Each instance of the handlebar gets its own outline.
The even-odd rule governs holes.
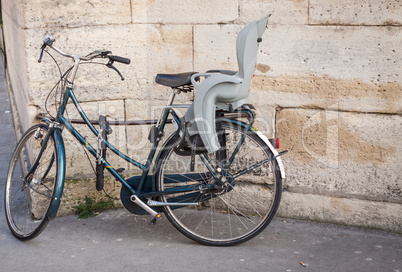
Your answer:
[[[104,50],[99,51],[95,51],[91,53],[84,57],[77,57],[76,55],[72,55],[65,53],[53,45],[55,41],[55,39],[48,35],[47,35],[41,47],[40,55],[38,61],[40,63],[42,59],[44,50],[47,46],[51,48],[57,52],[58,53],[65,57],[71,58],[76,61],[76,65],[74,66],[78,67],[78,63],[81,61],[89,61],[95,58],[109,58],[109,62],[105,65],[109,68],[111,68],[114,70],[118,73],[122,80],[124,80],[124,79],[120,72],[113,66],[113,62],[117,62],[125,64],[130,64],[131,60],[127,58],[122,57],[113,55],[109,55],[113,52]]]
[[[48,35],[44,40],[43,44],[41,48],[40,56],[38,60],[38,62],[42,62],[41,61],[43,54],[44,49],[48,46],[63,56],[66,57],[74,59],[78,59],[84,61],[89,61],[95,58],[109,58],[110,61],[114,61],[119,62],[125,64],[130,64],[130,59],[118,56],[112,55],[108,55],[112,53],[113,52],[104,50],[100,51],[95,51],[84,57],[78,57],[75,55],[71,55],[64,52],[59,49],[52,44],[55,42],[55,39]]]

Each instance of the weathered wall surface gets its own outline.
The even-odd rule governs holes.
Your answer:
[[[25,57],[25,40],[23,27],[25,23],[24,8],[23,10],[22,1],[19,0],[15,1],[2,1],[3,32],[6,45],[6,50],[8,69],[9,82],[11,83],[12,93],[11,91],[12,101],[19,101],[13,106],[17,109],[13,111],[14,119],[20,120],[16,123],[18,131],[28,128],[30,124],[29,118],[19,118],[21,117],[30,116],[34,113],[30,111],[30,103],[28,95],[26,91],[28,82],[27,77],[27,69],[21,69],[21,67],[26,67],[27,61]]]
[[[279,215],[283,216],[383,229],[398,232],[402,231],[402,198],[401,191],[402,131],[401,22],[402,6],[399,1],[316,0],[254,1],[249,0],[165,1],[138,0],[50,1],[36,0],[6,1],[2,3],[10,81],[21,128],[25,129],[32,123],[37,112],[44,112],[44,99],[57,78],[57,71],[50,58],[46,56],[40,65],[36,62],[41,42],[47,33],[56,38],[56,45],[65,51],[84,55],[95,49],[110,49],[116,54],[131,58],[132,65],[118,65],[126,80],[122,83],[114,72],[101,66],[81,66],[76,83],[76,94],[90,118],[96,119],[100,112],[112,120],[155,119],[168,98],[169,90],[154,84],[154,76],[158,73],[201,71],[212,69],[237,69],[235,42],[237,33],[248,23],[272,12],[267,30],[260,45],[259,61],[249,101],[257,107],[258,128],[269,137],[276,136],[282,138],[282,148],[291,151],[283,158],[287,173]],[[150,127],[115,127],[111,140],[120,148],[136,158],[143,158],[150,144],[145,140]],[[91,175],[85,156],[77,144],[70,144],[68,176],[72,178],[87,177]],[[74,195],[74,182],[67,186],[67,202],[73,203]],[[135,171],[117,158],[111,158],[116,167],[125,167],[127,172]],[[181,102],[189,103],[193,95],[180,95]],[[71,109],[68,114],[73,118],[78,115]]]

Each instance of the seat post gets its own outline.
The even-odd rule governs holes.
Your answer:
[[[172,92],[168,101],[168,102],[167,106],[171,106],[173,103],[175,96],[177,92],[175,88],[172,88]]]

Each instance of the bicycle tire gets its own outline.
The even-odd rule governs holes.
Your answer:
[[[246,165],[250,167],[258,162],[268,160],[274,156],[264,141],[253,131],[249,129],[245,140],[229,169],[227,188],[196,193],[186,193],[160,196],[160,202],[188,202],[200,203],[196,206],[164,206],[163,211],[168,219],[176,229],[189,238],[204,245],[221,246],[230,246],[247,241],[262,232],[269,224],[275,215],[280,203],[282,188],[282,180],[279,168],[275,159],[269,161],[245,174],[231,180],[235,173],[239,173],[239,169],[246,169]],[[173,190],[182,186],[208,184],[212,180],[199,154],[195,156],[194,172],[190,172],[191,157],[175,154],[174,148],[176,144],[177,138],[171,136],[167,141],[158,161],[156,171],[156,187],[158,191]],[[241,137],[245,131],[245,127],[228,120],[222,122],[222,128],[221,135],[225,135],[226,141],[226,159],[229,159]],[[217,158],[219,152],[208,154],[212,159]]]
[[[49,129],[47,125],[43,124],[39,124],[31,127],[23,134],[15,149],[9,166],[5,189],[5,212],[8,225],[13,235],[20,240],[24,241],[32,239],[39,235],[49,223],[48,212],[54,200],[55,191],[58,182],[57,178],[60,167],[57,162],[59,156],[54,138],[51,134],[38,161],[38,165],[30,176],[26,180],[25,178],[34,165],[44,141],[46,135]]]

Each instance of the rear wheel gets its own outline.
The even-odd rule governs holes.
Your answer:
[[[208,155],[202,161],[201,155],[196,155],[191,170],[191,157],[177,155],[174,150],[176,138],[171,138],[162,153],[157,166],[156,183],[158,191],[182,190],[184,188],[195,188],[196,192],[169,194],[161,197],[161,201],[175,203],[179,206],[163,206],[164,212],[169,220],[178,230],[191,239],[206,245],[227,246],[247,241],[263,231],[273,218],[279,206],[282,188],[282,181],[276,160],[268,160],[274,156],[269,148],[254,131],[249,131],[233,162],[225,175],[226,183],[206,190],[199,190],[200,186],[206,187],[215,181],[204,162],[209,160],[211,169],[219,176],[219,166],[230,158],[245,131],[244,127],[229,121],[221,121],[222,129],[218,136],[221,142],[226,142],[226,148]],[[187,203],[181,207],[178,203]]]
[[[44,141],[48,131],[48,125],[40,124],[32,127],[25,132],[22,136],[16,147],[10,163],[6,182],[5,195],[5,207],[7,222],[12,233],[20,240],[27,240],[32,239],[41,233],[46,226],[49,220],[47,216],[49,208],[53,201],[57,180],[58,167],[57,162],[58,155],[53,134],[46,143]],[[40,151],[43,145],[45,145],[42,154]]]

